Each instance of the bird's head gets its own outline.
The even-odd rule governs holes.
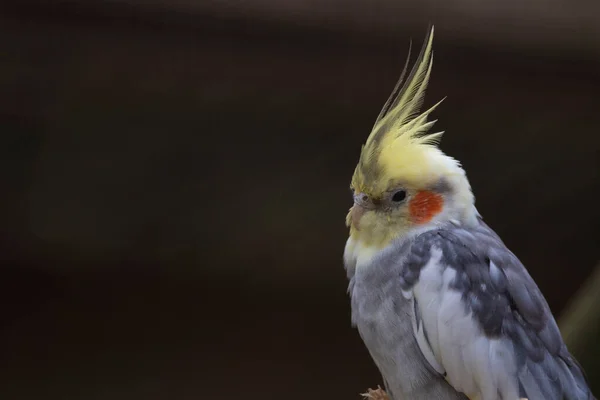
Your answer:
[[[363,147],[352,180],[351,188],[355,200],[346,220],[352,238],[368,246],[383,247],[395,238],[417,229],[422,229],[452,220],[457,223],[468,224],[476,220],[477,212],[474,206],[474,197],[464,171],[456,160],[446,155],[437,147],[443,132],[428,133],[435,121],[427,122],[427,117],[439,103],[422,113],[418,114],[432,69],[432,52],[433,28],[431,28],[416,63],[404,82],[404,76],[407,71],[408,61],[396,86],[377,119],[371,133]]]

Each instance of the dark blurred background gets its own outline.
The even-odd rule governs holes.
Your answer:
[[[0,399],[359,399],[359,393],[382,382],[350,321],[342,254],[347,232],[343,222],[351,201],[348,186],[361,146],[403,67],[410,39],[418,50],[430,21],[436,25],[435,64],[426,105],[449,96],[435,114],[438,129],[447,131],[441,149],[461,160],[475,189],[479,211],[528,267],[558,317],[598,262],[600,172],[600,3],[593,0],[506,1],[328,0],[261,0],[238,2],[190,0],[68,1],[21,1],[1,5],[0,35],[0,205]],[[588,375],[598,391],[598,364],[585,360]]]

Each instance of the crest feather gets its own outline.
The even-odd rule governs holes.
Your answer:
[[[408,65],[412,43],[409,47],[409,53],[401,75],[394,88],[378,116],[371,132],[362,150],[356,177],[363,184],[369,181],[378,179],[387,166],[383,159],[390,160],[396,156],[401,157],[403,153],[414,152],[437,145],[441,138],[443,132],[431,134],[428,133],[436,121],[427,121],[428,117],[444,99],[425,111],[419,114],[432,71],[433,59],[432,45],[434,34],[434,29],[431,25],[418,57],[406,80],[404,78],[408,69]],[[400,154],[381,154],[391,152]]]
[[[413,138],[421,133],[425,133],[433,124],[426,123],[427,117],[443,100],[439,102],[419,116],[420,108],[423,102],[425,91],[428,85],[433,63],[433,57],[432,46],[434,34],[433,25],[428,32],[424,44],[416,61],[407,79],[403,82],[407,69],[410,56],[410,47],[406,63],[399,79],[392,93],[388,99],[378,117],[366,144],[367,147],[389,141],[390,138],[395,138],[407,134]]]

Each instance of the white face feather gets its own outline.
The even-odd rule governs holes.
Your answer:
[[[380,249],[373,246],[366,246],[358,240],[354,239],[353,237],[349,237],[346,243],[344,254],[344,263],[347,269],[349,268],[353,270],[361,268],[367,265],[372,265],[372,260]]]

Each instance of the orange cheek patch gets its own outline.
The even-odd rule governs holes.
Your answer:
[[[430,191],[420,191],[409,201],[409,210],[412,221],[417,224],[421,224],[429,222],[434,216],[442,211],[444,202],[442,196]]]

